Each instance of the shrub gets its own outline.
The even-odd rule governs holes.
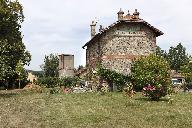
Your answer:
[[[126,95],[132,98],[134,96],[135,92],[133,89],[133,87],[132,83],[127,83],[126,88],[125,86],[123,90]]]
[[[190,89],[192,89],[192,82],[188,82],[190,83],[187,83],[187,87]]]
[[[170,77],[170,67],[167,61],[162,57],[151,54],[152,55],[150,55],[146,57],[142,57],[139,59],[134,61],[131,68],[131,76],[132,82],[134,86],[134,87],[137,91],[141,91],[145,85],[151,85],[155,86],[155,87],[159,85],[166,86],[170,86],[171,82]]]
[[[162,97],[166,96],[169,92],[168,93],[169,88],[168,90],[167,86],[163,86],[159,84],[160,85],[148,85],[143,88],[143,92],[144,96],[151,98],[151,99],[156,101],[160,99]]]
[[[101,78],[105,80],[110,84],[112,85],[110,85],[111,87],[114,83],[116,85],[118,90],[121,91],[122,91],[123,88],[129,80],[129,77],[120,73],[118,73],[115,71],[109,70],[111,69],[106,69],[101,66],[98,66],[97,75],[101,77]]]
[[[66,87],[70,88],[76,85],[77,83],[78,85],[79,79],[76,77],[65,77],[61,78],[55,77],[40,77],[42,78],[38,78],[36,82],[37,85],[44,86],[48,88],[52,88],[60,86],[64,86],[66,89]]]
[[[135,88],[140,91],[141,90],[143,89],[144,95],[152,99],[153,100],[158,100],[162,97],[168,94],[170,94],[172,89],[170,75],[170,67],[167,61],[162,57],[151,54],[152,55],[150,55],[146,57],[142,57],[139,59],[133,62],[131,69],[132,75],[131,73],[132,81],[133,83]],[[145,86],[146,85],[148,86]]]
[[[189,63],[181,67],[180,73],[181,72],[184,77],[185,75],[185,81],[188,83],[192,82],[192,61],[189,62]]]
[[[76,86],[78,83],[79,85],[79,81],[80,81],[78,77],[64,77],[60,79],[60,86],[63,86],[69,88]]]
[[[42,86],[44,86],[48,88],[51,88],[59,86],[60,82],[60,79],[57,77],[41,77],[37,79],[36,84]]]

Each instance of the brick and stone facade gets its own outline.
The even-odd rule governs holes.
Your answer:
[[[83,46],[84,49],[86,46],[86,63],[89,69],[94,69],[98,63],[102,64],[103,67],[125,74],[129,74],[130,72],[131,64],[132,60],[140,56],[146,56],[150,54],[155,52],[156,48],[156,37],[157,37],[163,34],[161,31],[155,28],[145,21],[139,18],[139,12],[135,11],[131,16],[128,11],[128,14],[124,16],[124,13],[121,9],[118,13],[118,21],[114,23],[106,28],[102,28],[102,26],[100,26],[100,32],[96,34],[95,30],[96,24],[95,22],[92,22],[91,28],[92,30],[91,31],[92,39]]]

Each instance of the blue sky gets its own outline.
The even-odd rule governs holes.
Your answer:
[[[98,22],[98,26],[102,25],[105,27],[111,24],[117,20],[117,13],[121,7],[126,14],[129,9],[131,13],[137,8],[140,13],[140,17],[154,26],[164,32],[164,35],[157,38],[157,44],[163,49],[167,49],[171,46],[176,46],[180,41],[186,48],[188,53],[192,54],[192,9],[192,0],[124,0],[119,1],[115,0],[55,0],[19,0],[24,7],[25,22],[22,25],[22,30],[24,37],[24,42],[27,48],[32,55],[32,60],[30,66],[25,68],[35,70],[40,70],[40,65],[43,64],[43,60],[45,55],[49,55],[50,53],[61,54],[61,53],[68,54],[75,54],[75,66],[84,65],[86,61],[85,52],[82,47],[86,42],[90,40],[90,24],[92,20],[96,19]]]

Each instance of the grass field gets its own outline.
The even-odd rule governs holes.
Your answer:
[[[98,128],[192,128],[192,93],[180,93],[173,95],[173,102],[169,104],[166,100],[162,100],[158,102],[152,101],[142,97],[141,94],[137,94],[134,98],[130,99],[121,93],[110,93],[105,95],[101,95],[96,93],[74,94],[57,94],[35,93],[14,93],[0,92],[0,127],[24,127],[28,128],[32,127],[37,128],[73,128],[77,127]]]

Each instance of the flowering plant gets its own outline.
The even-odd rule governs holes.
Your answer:
[[[153,100],[158,100],[162,97],[166,96],[168,94],[168,90],[167,87],[159,84],[159,85],[154,86],[152,85],[148,85],[143,88],[143,95],[152,99]]]

